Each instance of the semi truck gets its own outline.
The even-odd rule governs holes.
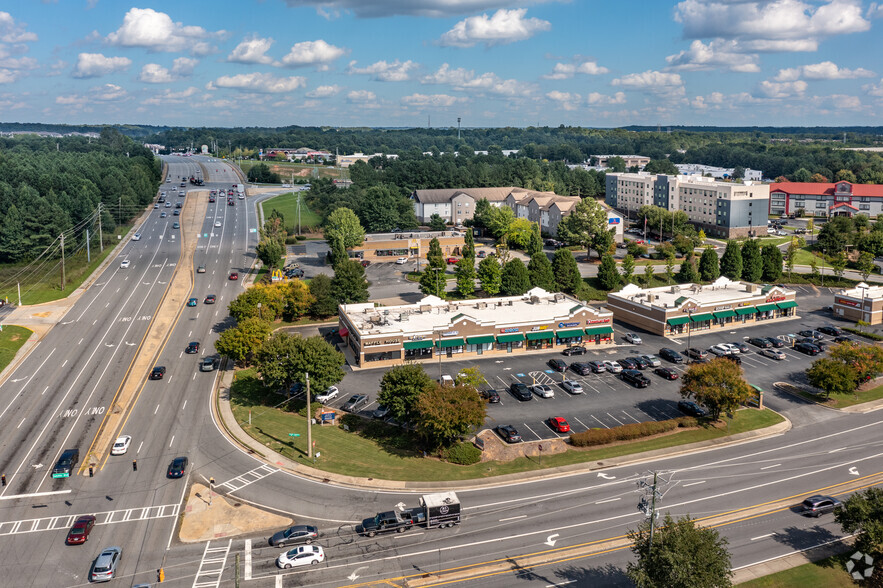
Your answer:
[[[365,519],[356,528],[357,533],[369,537],[373,537],[379,534],[395,532],[400,533],[404,532],[415,526],[426,528],[440,528],[451,527],[460,523],[460,502],[455,492],[444,492],[424,495],[420,497],[418,507],[406,508],[402,505],[399,510],[381,512],[370,518]]]

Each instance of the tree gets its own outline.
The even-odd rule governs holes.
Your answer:
[[[635,266],[635,262],[634,257],[630,254],[625,255],[621,264],[621,269],[623,281],[626,284],[631,283],[632,276],[634,272]]]
[[[700,258],[699,265],[699,271],[702,281],[709,282],[715,281],[720,275],[719,259],[715,250],[713,247],[709,246],[704,249]]]
[[[628,533],[636,560],[628,564],[626,573],[638,588],[722,588],[731,586],[731,562],[727,539],[721,536],[717,529],[699,527],[689,515],[675,520],[667,513],[659,525],[652,519],[647,519],[635,530]],[[651,527],[653,531],[651,544]]]
[[[652,174],[677,175],[680,173],[674,163],[665,157],[661,159],[651,159],[649,163],[645,165],[643,171]]]
[[[530,238],[525,250],[528,256],[532,258],[536,255],[543,252],[543,244],[539,224],[534,222],[532,225],[532,230]]]
[[[435,231],[443,231],[446,229],[447,225],[446,221],[437,213],[434,213],[430,216],[429,225],[430,230]]]
[[[812,181],[812,174],[807,169],[803,168],[798,168],[792,175],[792,181],[797,182],[807,183]]]
[[[673,282],[675,273],[674,271],[675,261],[675,256],[669,252],[665,257],[665,271],[669,285]]]
[[[796,239],[792,238],[786,251],[784,258],[784,265],[785,269],[788,273],[789,281],[793,271],[797,250]]]
[[[653,264],[649,263],[645,265],[643,278],[644,286],[648,289],[651,285],[653,280],[654,274]]]
[[[607,230],[602,230],[594,235],[591,246],[596,252],[598,254],[599,258],[606,254],[610,253],[613,248],[615,237],[615,229],[611,229]]]
[[[399,215],[399,202],[402,198],[387,187],[381,186],[372,186],[367,189],[359,207],[359,216],[367,232],[389,232],[401,225]]]
[[[284,284],[262,284],[258,283],[249,288],[234,299],[228,306],[228,313],[238,321],[253,317],[258,317],[264,320],[272,321],[281,317],[285,307],[285,299],[283,291]]]
[[[444,299],[447,284],[446,283],[445,269],[446,264],[438,238],[433,238],[430,242],[429,248],[427,252],[427,257],[428,265],[424,270],[420,278],[420,288],[423,293],[429,295],[434,295]]]
[[[528,271],[521,260],[517,258],[514,258],[505,263],[502,269],[501,282],[501,291],[504,295],[511,296],[515,296],[523,294],[529,290],[531,285]]]
[[[834,520],[840,524],[844,534],[855,534],[855,548],[863,553],[869,553],[879,555],[883,546],[883,489],[871,487],[853,494],[843,502],[843,506],[834,511]]]
[[[455,379],[456,385],[465,385],[470,386],[477,390],[487,383],[486,379],[478,367],[470,367],[460,370]]]
[[[731,280],[740,280],[743,272],[743,261],[740,247],[736,241],[728,240],[724,253],[720,261],[720,273]]]
[[[870,274],[874,272],[875,266],[873,253],[865,251],[859,255],[856,266],[859,272],[861,273],[863,281],[867,281]]]
[[[846,395],[854,393],[858,385],[856,370],[841,361],[831,358],[823,358],[814,361],[812,365],[806,372],[810,384],[826,392],[826,397],[830,397],[831,393]]]
[[[477,275],[483,290],[490,296],[495,296],[500,292],[501,288],[502,269],[499,263],[495,257],[487,257],[479,263]]]
[[[829,179],[825,176],[819,173],[814,173],[811,177],[810,181],[814,183],[828,183]]]
[[[847,264],[847,258],[845,252],[841,250],[829,257],[829,262],[832,268],[833,273],[838,279],[842,278],[845,269]]]
[[[854,224],[851,218],[838,216],[833,218],[822,226],[818,234],[817,242],[819,247],[826,252],[830,253],[846,249],[847,245],[851,245],[854,237]]]
[[[778,281],[781,278],[783,262],[781,250],[775,245],[771,244],[763,245],[762,252],[762,277],[764,281],[770,283]]]
[[[845,342],[833,346],[829,352],[829,357],[839,361],[850,367],[855,372],[857,382],[860,383],[875,378],[883,372],[883,348],[876,345],[862,345]]]
[[[507,244],[514,248],[527,249],[533,237],[533,227],[537,225],[525,218],[517,218],[512,221],[505,233]]]
[[[626,163],[623,158],[618,156],[608,158],[607,165],[608,170],[615,172],[622,173],[626,171]]]
[[[612,255],[606,253],[601,259],[601,263],[598,272],[598,279],[603,289],[611,291],[619,287],[622,279],[620,275],[615,261]]]
[[[473,264],[475,259],[475,251],[474,240],[472,230],[466,230],[464,237],[464,245],[461,252],[464,258],[472,258]]]
[[[742,277],[745,281],[756,283],[761,281],[763,269],[763,261],[758,241],[754,239],[749,239],[741,246],[741,252],[743,264]]]
[[[552,262],[553,272],[558,289],[563,292],[570,293],[576,293],[582,285],[582,280],[577,263],[571,251],[562,247],[556,251]]]
[[[570,215],[564,217],[558,226],[558,236],[566,243],[570,245],[579,245],[585,248],[589,256],[597,235],[608,232],[606,211],[598,202],[591,198],[587,198],[582,200],[575,206]],[[599,257],[606,252],[606,248],[599,252]],[[600,239],[607,239],[603,235]]]
[[[327,217],[325,224],[324,234],[329,243],[340,242],[344,249],[349,249],[359,246],[364,240],[365,232],[360,223],[358,218],[352,210],[348,208],[343,207],[335,210]]]
[[[493,207],[486,198],[481,198],[476,203],[472,221],[474,226],[481,228],[488,228],[488,224]]]
[[[256,255],[266,267],[271,269],[279,267],[282,258],[285,252],[284,244],[275,239],[262,239],[256,247]]]
[[[856,183],[857,181],[855,174],[851,171],[846,169],[842,169],[836,172],[834,182],[846,181],[852,183]]]
[[[457,285],[456,288],[458,293],[464,297],[470,296],[474,294],[476,273],[474,258],[470,257],[464,257],[457,262],[455,266],[455,272]]]
[[[713,420],[718,420],[722,411],[731,412],[747,401],[754,391],[751,387],[742,377],[742,370],[740,366],[724,358],[719,358],[704,364],[692,364],[682,378],[680,393],[685,398],[692,398],[707,407]]]
[[[698,245],[702,245],[707,239],[707,237],[703,229],[698,230],[697,239],[699,241]]]
[[[368,289],[368,283],[365,277],[365,273],[364,269],[358,261],[348,260],[337,265],[335,269],[335,274],[331,281],[331,291],[336,301],[340,304],[349,304],[366,302],[369,296]]]
[[[474,387],[466,385],[444,386],[436,384],[420,393],[415,408],[415,424],[417,432],[431,448],[440,448],[446,446],[481,426],[486,418],[486,405]]]
[[[732,178],[735,179],[743,179],[744,177],[745,168],[742,166],[736,165],[738,166],[735,166],[732,174]]]
[[[694,264],[692,254],[683,259],[676,277],[676,281],[679,283],[695,283],[699,281],[699,275]]]
[[[432,378],[426,373],[420,364],[405,364],[390,368],[382,377],[378,395],[378,402],[388,408],[395,419],[400,422],[407,422],[411,420],[420,394],[434,385]]]
[[[288,321],[293,321],[298,319],[305,315],[310,309],[315,300],[311,293],[310,289],[305,283],[298,279],[287,281],[279,284],[283,299],[283,304],[282,317]]]
[[[215,343],[215,349],[220,355],[228,357],[238,362],[244,362],[246,365],[267,339],[272,331],[272,327],[269,322],[256,318],[246,318],[233,327],[223,331]]]
[[[328,317],[337,314],[337,302],[333,293],[331,278],[324,273],[320,273],[313,278],[309,284],[309,291],[313,298],[313,302],[310,308],[310,314],[318,318]]]
[[[508,231],[512,223],[515,219],[515,213],[507,206],[501,206],[497,207],[491,207],[487,214],[485,219],[486,227],[496,239],[502,238]]]
[[[818,280],[820,276],[819,265],[816,257],[813,256],[810,263],[811,271],[811,278],[814,280]]]
[[[288,390],[294,382],[305,382],[305,375],[309,373],[312,390],[323,390],[343,379],[344,374],[342,367],[345,362],[344,355],[320,336],[306,337],[279,332],[270,337],[261,347],[257,353],[256,366],[265,386],[273,390]]]
[[[527,268],[530,281],[532,287],[538,287],[550,292],[556,291],[556,284],[551,262],[542,250],[531,256]]]

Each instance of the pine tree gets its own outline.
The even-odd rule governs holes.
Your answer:
[[[441,298],[445,298],[446,284],[445,270],[446,264],[439,242],[437,238],[433,238],[430,242],[430,245],[427,254],[428,265],[423,272],[420,279],[420,289],[424,294],[437,296]]]
[[[474,262],[474,258],[470,257],[465,257],[458,261],[455,267],[455,272],[457,284],[457,292],[463,297],[472,296],[475,289],[475,282],[476,272]]]
[[[736,241],[729,240],[724,253],[720,260],[720,273],[731,280],[741,280],[743,269],[743,260],[740,247]]]
[[[362,303],[368,301],[368,283],[365,277],[365,273],[364,269],[359,262],[351,260],[338,264],[335,270],[335,275],[331,281],[331,293],[340,304]]]
[[[609,254],[604,254],[601,259],[601,263],[598,272],[598,278],[601,285],[605,290],[613,290],[619,287],[621,281],[621,277],[619,273],[613,256]]]
[[[487,257],[480,262],[478,268],[478,278],[480,281],[482,289],[490,296],[495,296],[500,292],[501,286],[501,279],[502,269],[499,263],[495,257]]]
[[[539,287],[550,292],[555,291],[557,287],[551,263],[545,253],[541,251],[531,257],[527,267],[530,279],[530,282],[533,287]]]
[[[560,291],[570,293],[576,293],[582,284],[582,279],[575,259],[571,251],[562,247],[556,251],[552,264],[556,283]]]
[[[720,275],[720,261],[713,247],[706,247],[702,253],[699,263],[699,271],[702,281],[711,282],[717,279]]]
[[[782,254],[777,245],[769,244],[762,247],[762,275],[764,281],[770,283],[778,281],[782,276],[783,260]]]
[[[645,266],[643,278],[644,285],[645,289],[650,287],[652,283],[654,275],[654,270],[652,264],[646,264]]]
[[[750,239],[741,246],[742,263],[743,261],[742,278],[746,281],[756,283],[760,282],[762,278],[763,268],[763,261],[759,244],[757,240]]]
[[[625,284],[631,283],[632,276],[634,272],[635,266],[635,262],[634,258],[631,254],[627,254],[623,259],[621,266],[622,277]]]
[[[530,280],[527,268],[520,259],[514,258],[507,262],[502,269],[501,284],[501,291],[504,295],[511,296],[522,295],[530,289]]]
[[[474,241],[471,229],[467,228],[466,233],[464,239],[464,245],[462,249],[462,256],[465,258],[469,257],[473,258],[474,263],[475,251]]]
[[[699,281],[699,277],[694,264],[692,254],[683,260],[676,276],[676,281],[681,284],[690,283],[695,283]]]
[[[537,223],[533,223],[530,238],[526,247],[525,250],[528,256],[532,257],[538,253],[542,253],[543,247],[539,224]]]

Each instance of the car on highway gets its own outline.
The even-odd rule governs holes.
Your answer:
[[[162,380],[166,371],[166,366],[155,366],[152,370],[150,374],[149,379],[154,380]]]
[[[318,564],[325,560],[325,556],[323,548],[318,545],[305,545],[290,550],[278,556],[275,564],[280,568],[285,569],[289,569],[293,567]]]
[[[682,400],[677,403],[678,409],[685,414],[699,418],[703,417],[707,415],[707,411],[696,403],[696,402],[688,400]]]
[[[455,257],[447,257],[446,259],[446,263],[450,265],[455,264],[459,261],[459,259]]]
[[[829,325],[818,327],[816,330],[821,333],[832,336],[836,337],[837,336],[841,336],[844,334],[842,330],[835,326]]]
[[[562,389],[571,394],[582,394],[584,391],[580,383],[570,380],[563,380],[560,385]]]
[[[180,216],[180,210],[177,210],[177,209],[173,211],[173,216]]]
[[[478,394],[489,403],[500,403],[500,396],[498,392],[494,389],[484,389]]]
[[[495,429],[497,433],[502,439],[511,444],[516,443],[522,441],[522,439],[515,428],[511,425],[498,425]]]
[[[369,400],[368,395],[361,394],[357,394],[350,397],[348,401],[341,407],[343,411],[351,412],[355,412],[364,406],[368,404]]]
[[[130,260],[126,259],[121,261],[120,266],[121,269],[126,269],[130,267]]]
[[[164,210],[163,212],[161,212],[160,218],[167,218],[167,214]]]
[[[118,437],[114,443],[111,450],[111,455],[124,455],[127,451],[132,441],[132,437],[128,435],[123,435]]]
[[[395,263],[398,265],[403,265],[407,263],[408,259],[407,257],[399,257],[396,261]]]
[[[554,397],[554,392],[552,388],[548,385],[544,384],[538,384],[530,387],[530,389],[533,393],[542,398],[550,398]]]
[[[753,337],[748,340],[748,343],[762,349],[766,349],[773,346],[771,342],[767,339],[762,337]]]
[[[662,364],[660,360],[657,356],[650,354],[642,355],[640,357],[647,361],[650,367],[658,367]]]
[[[678,373],[674,370],[670,368],[664,367],[658,367],[654,369],[654,373],[668,380],[675,380],[679,378]]]
[[[85,515],[77,518],[77,519],[69,530],[65,542],[69,545],[78,545],[86,542],[90,533],[94,527],[96,520],[96,516]]]
[[[228,277],[228,279],[234,281],[238,280],[239,276],[238,272],[231,272]]]
[[[532,395],[526,384],[519,382],[515,382],[510,385],[510,393],[517,399],[521,401],[528,401],[532,399]]]
[[[565,372],[568,366],[564,361],[557,358],[553,358],[548,361],[547,364],[550,367],[555,371],[560,372]]]
[[[783,348],[785,345],[784,341],[774,337],[766,337],[765,339],[770,342],[771,345],[775,348]]]
[[[626,369],[621,373],[620,377],[622,380],[631,384],[637,388],[645,388],[649,386],[651,382],[650,379],[643,375],[640,371],[633,369]]]
[[[204,300],[204,304],[214,304],[216,301],[216,295],[212,294],[210,294],[206,296]]]
[[[604,366],[606,372],[615,373],[620,373],[622,370],[622,366],[615,361],[611,360],[605,360],[601,362]]]
[[[843,505],[840,501],[834,497],[823,495],[814,495],[804,500],[800,506],[800,511],[803,515],[817,518],[824,514],[830,513]]]
[[[731,351],[730,347],[726,344],[716,344],[709,348],[710,352],[717,356],[721,356],[730,355]]]
[[[155,210],[160,208],[158,203],[155,203],[153,208],[155,209]]]
[[[731,348],[736,348],[739,353],[749,353],[751,350],[747,344],[743,342],[732,342],[730,344]]]
[[[89,578],[90,582],[106,582],[111,580],[115,577],[118,565],[122,556],[122,549],[119,547],[110,547],[103,550],[96,559],[92,567]]]
[[[217,221],[214,223],[214,227],[216,228],[220,228],[222,225],[221,221]]]
[[[616,361],[621,366],[622,370],[638,370],[638,364],[631,358],[623,358]]]
[[[188,299],[187,306],[189,307],[193,307],[197,306],[198,300],[197,298],[192,298],[192,297]]]
[[[172,207],[172,203],[170,201],[166,201],[164,205],[165,208],[170,208]]]
[[[630,343],[635,344],[642,344],[642,339],[637,334],[633,333],[626,333],[623,338]]]
[[[566,419],[562,417],[551,417],[547,420],[549,425],[556,433],[566,433],[570,432],[570,426]]]
[[[662,348],[659,352],[659,357],[668,361],[679,364],[684,362],[684,358],[681,354],[674,350],[669,348]]]
[[[793,349],[807,355],[813,356],[817,355],[821,352],[821,348],[816,345],[806,342],[800,342],[794,345]]]
[[[781,351],[771,348],[766,348],[760,351],[760,355],[773,359],[778,360],[782,360],[786,359],[786,355]]]
[[[141,234],[136,232],[133,236],[132,239],[134,241],[139,241],[141,238]]]
[[[203,358],[200,364],[200,371],[205,372],[210,372],[217,368],[219,363],[218,358],[209,356],[204,358]]]
[[[294,525],[280,531],[271,536],[268,542],[271,547],[277,547],[281,548],[287,545],[298,544],[310,544],[319,538],[319,531],[315,526],[305,525]]]
[[[181,456],[173,459],[168,468],[167,473],[167,478],[180,478],[184,476],[189,462],[188,457]]]
[[[199,265],[197,268],[197,273],[206,273],[206,266],[204,265]]]
[[[339,394],[339,389],[335,386],[331,386],[324,392],[316,396],[314,400],[323,404],[328,402],[336,398]]]
[[[189,343],[187,347],[185,349],[185,353],[190,354],[195,354],[199,352],[200,345],[199,342],[194,341]]]
[[[587,349],[585,347],[576,345],[578,346],[573,346],[565,348],[562,352],[563,355],[568,356],[579,355],[583,355],[587,353]]]

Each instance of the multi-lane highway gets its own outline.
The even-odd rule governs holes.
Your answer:
[[[167,201],[183,203],[180,218],[164,207],[147,210],[138,229],[142,239],[126,242],[89,289],[0,387],[0,469],[8,482],[0,490],[0,586],[85,586],[91,563],[104,546],[124,549],[118,586],[155,582],[157,569],[163,567],[167,584],[175,586],[233,586],[237,569],[242,586],[335,586],[392,581],[397,584],[426,585],[442,570],[441,581],[469,586],[511,586],[516,575],[520,584],[543,586],[620,585],[628,553],[621,538],[644,517],[637,507],[650,471],[661,471],[661,511],[709,519],[728,537],[736,568],[840,537],[832,518],[804,519],[789,508],[817,491],[842,495],[857,487],[878,482],[874,476],[883,471],[880,417],[876,414],[843,414],[779,395],[764,380],[768,404],[792,418],[794,426],[787,433],[742,444],[597,470],[526,479],[455,485],[464,506],[464,523],[450,530],[419,530],[368,539],[353,534],[353,523],[400,503],[415,506],[418,493],[434,485],[408,484],[380,491],[370,483],[361,488],[303,479],[258,460],[226,440],[210,413],[210,398],[219,372],[200,373],[198,364],[227,323],[226,306],[241,290],[240,282],[227,280],[230,270],[244,275],[252,265],[257,225],[253,199],[208,203],[208,189],[227,188],[241,181],[226,164],[207,158],[168,157]],[[179,543],[175,534],[189,484],[215,478],[217,491],[243,502],[262,505],[322,529],[326,561],[306,570],[278,570],[273,563],[281,550],[266,546],[268,533],[197,544]],[[99,522],[85,546],[63,545],[71,519],[80,514],[96,514]],[[82,466],[68,479],[53,479],[49,473],[60,452],[79,447]],[[134,437],[127,455],[111,457],[105,439],[110,426],[111,440],[118,432]],[[197,297],[197,307],[168,307],[182,278],[191,283],[183,298]],[[166,468],[175,456],[188,456],[190,464],[184,479],[167,479]],[[173,195],[169,188],[198,171],[207,182],[203,187],[186,186],[187,197]],[[162,380],[147,381],[146,374],[154,364],[168,368]],[[221,572],[215,576],[196,575],[208,560]],[[183,353],[190,341],[201,342],[200,354]],[[215,305],[203,304],[208,293],[218,296]],[[450,569],[476,566],[456,577]]]

